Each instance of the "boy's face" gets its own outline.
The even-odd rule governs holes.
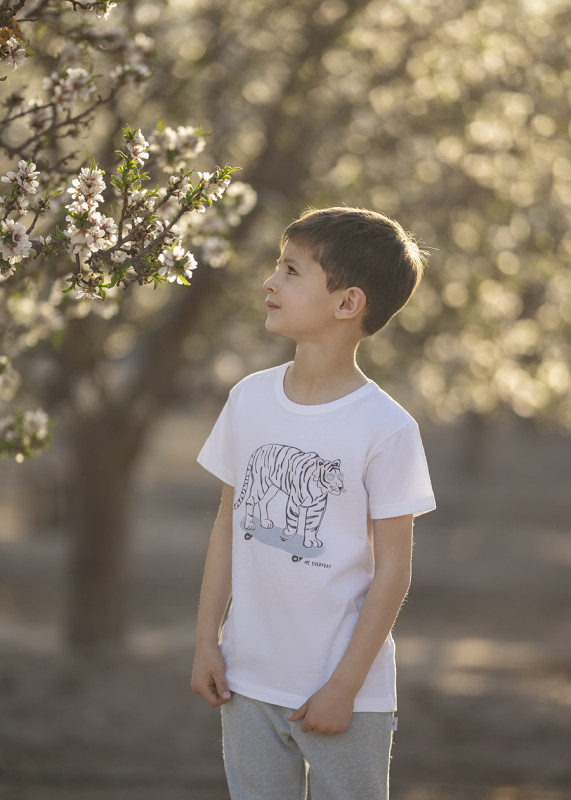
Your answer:
[[[297,342],[306,341],[318,341],[327,337],[335,320],[335,312],[340,301],[340,292],[329,293],[326,284],[326,275],[319,263],[313,259],[308,250],[289,240],[279,258],[274,274],[263,284],[267,296],[266,300],[268,314],[265,325],[267,330],[293,339]]]

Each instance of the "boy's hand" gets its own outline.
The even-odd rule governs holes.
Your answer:
[[[216,645],[207,649],[197,649],[192,672],[191,687],[193,692],[199,694],[214,708],[227,703],[232,697],[226,681],[226,667],[218,646]]]
[[[322,688],[315,693],[297,710],[287,718],[290,722],[302,720],[301,731],[327,735],[332,735],[344,732],[349,726],[353,712],[354,697],[340,692],[326,683]]]

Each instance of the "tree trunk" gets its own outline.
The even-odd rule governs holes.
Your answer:
[[[129,495],[134,457],[141,443],[142,431],[130,425],[127,416],[106,409],[94,417],[77,421],[72,435],[73,469],[70,482],[73,529],[71,543],[67,619],[67,637],[72,646],[103,645],[119,645],[124,639],[128,614],[128,581]]]
[[[193,278],[193,285],[169,313],[162,326],[139,344],[143,350],[130,391],[112,398],[108,394],[100,396],[95,410],[90,413],[75,412],[69,436],[72,466],[70,478],[72,539],[70,545],[70,554],[66,638],[73,647],[119,645],[124,642],[128,622],[130,494],[133,468],[146,434],[159,417],[172,393],[173,383],[182,359],[182,343],[199,319],[198,309],[217,291],[222,278],[221,271],[203,266]],[[97,322],[87,318],[76,322],[67,343],[70,372],[79,364],[88,375],[93,369],[90,359],[93,353],[100,358],[101,344],[98,340]]]

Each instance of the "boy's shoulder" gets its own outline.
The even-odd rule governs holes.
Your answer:
[[[393,397],[385,390],[374,381],[370,380],[370,384],[375,388],[370,394],[369,399],[372,405],[383,412],[391,415],[395,420],[399,419],[405,422],[415,423],[414,417]]]
[[[255,392],[262,391],[267,388],[273,388],[280,375],[284,373],[289,363],[285,363],[277,366],[254,372],[241,379],[238,383],[234,385],[229,394],[230,398],[235,399],[244,393],[250,391]]]
[[[395,399],[375,382],[370,380],[368,385],[371,390],[363,396],[359,415],[362,424],[370,431],[371,440],[383,441],[400,431],[407,428],[418,428],[418,424],[412,415]],[[347,413],[351,412],[348,407]]]

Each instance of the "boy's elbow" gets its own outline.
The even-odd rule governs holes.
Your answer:
[[[408,592],[411,584],[412,576],[412,571],[410,567],[405,567],[400,570],[400,584],[403,594],[403,598]]]
[[[376,577],[381,581],[390,581],[394,586],[399,588],[403,592],[403,597],[407,594],[411,584],[412,576],[412,569],[410,564],[395,563],[397,564],[388,564],[380,565],[376,570]]]

